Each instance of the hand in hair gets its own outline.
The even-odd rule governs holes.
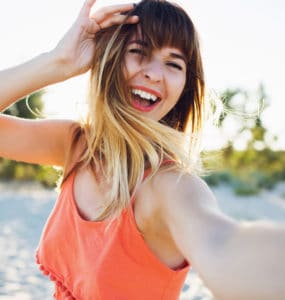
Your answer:
[[[134,8],[133,4],[114,5],[101,8],[91,14],[91,10],[96,0],[86,0],[75,22],[53,51],[53,54],[62,67],[63,75],[66,79],[87,72],[90,66],[95,46],[94,41],[95,34],[102,29],[115,25],[118,25],[125,22],[130,24],[138,22],[138,16],[132,16],[127,19],[124,13]]]

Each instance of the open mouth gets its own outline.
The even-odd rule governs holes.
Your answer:
[[[147,92],[139,89],[132,89],[132,101],[131,103],[134,108],[145,112],[150,111],[156,107],[161,100],[161,98],[157,96],[152,93]]]

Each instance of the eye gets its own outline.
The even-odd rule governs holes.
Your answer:
[[[181,70],[182,72],[183,68],[180,64],[173,62],[167,62],[167,65],[174,68],[178,70]]]
[[[146,54],[144,50],[140,48],[132,48],[128,50],[130,54],[131,53],[136,54],[143,56],[146,56]]]

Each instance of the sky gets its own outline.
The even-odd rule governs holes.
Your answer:
[[[219,93],[227,88],[243,88],[249,91],[255,91],[261,82],[264,84],[271,106],[265,110],[263,116],[264,124],[269,127],[270,131],[279,136],[279,146],[285,149],[285,136],[284,107],[285,97],[284,93],[285,47],[285,0],[241,0],[237,1],[219,0],[177,0],[179,4],[185,8],[191,17],[200,35],[202,56],[204,63],[207,87]],[[57,43],[74,21],[84,0],[24,0],[0,0],[0,69],[4,69],[23,62],[43,52],[51,50]],[[71,117],[81,109],[86,89],[87,76],[85,75],[47,88],[47,93],[45,97],[46,109],[51,115],[56,114],[62,117]],[[98,0],[95,7],[114,3],[131,2],[133,1]],[[211,139],[215,139],[214,132]]]

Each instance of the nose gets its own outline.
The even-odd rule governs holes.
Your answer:
[[[163,67],[160,62],[157,62],[159,61],[152,59],[154,60],[151,60],[144,65],[143,71],[144,77],[153,82],[159,82],[162,80],[163,76]]]

